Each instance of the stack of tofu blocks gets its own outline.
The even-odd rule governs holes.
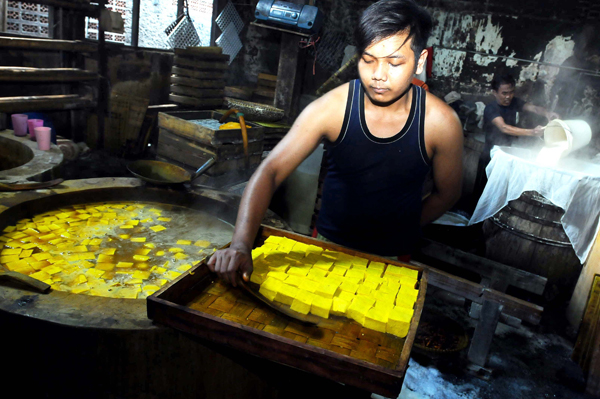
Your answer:
[[[275,301],[290,306],[291,310],[305,315],[309,313],[328,319],[330,315],[346,317],[355,321],[367,328],[404,338],[408,332],[418,294],[417,283],[418,271],[409,268],[378,262],[336,251],[326,250],[318,246],[306,244],[286,237],[270,235],[261,246],[252,251],[254,269],[250,281],[260,285],[259,292],[270,301]]]

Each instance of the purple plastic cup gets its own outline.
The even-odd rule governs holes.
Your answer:
[[[39,150],[46,151],[50,149],[51,133],[51,127],[34,127],[34,131],[37,142],[38,148]]]
[[[35,128],[38,127],[43,127],[43,120],[41,119],[28,119],[28,122],[27,120],[29,131],[30,139],[34,141],[36,140],[35,132]]]
[[[27,120],[28,122],[28,116],[24,114],[12,114],[11,116],[13,128],[15,136],[26,136],[27,134],[28,125]]]

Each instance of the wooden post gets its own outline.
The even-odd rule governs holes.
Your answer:
[[[6,0],[0,0],[0,31],[5,32],[6,30]]]
[[[503,306],[496,302],[488,300],[484,300],[479,321],[475,329],[472,339],[468,354],[469,361],[481,367],[485,367],[489,355],[489,351],[500,316]]]
[[[139,31],[140,9],[140,0],[133,0],[132,15],[132,28],[131,47],[137,48],[139,44]]]
[[[107,81],[108,77],[108,60],[105,42],[105,33],[101,26],[101,12],[98,19],[98,71],[100,76],[99,81],[98,105],[97,109],[98,121],[97,144],[98,149],[104,149],[105,133],[105,118],[108,100],[110,97]],[[99,4],[103,9],[106,4],[106,0],[100,0]]]

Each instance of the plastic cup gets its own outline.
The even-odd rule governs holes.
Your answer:
[[[34,127],[34,133],[37,140],[38,149],[44,151],[50,150],[51,132],[51,127]]]
[[[35,132],[35,128],[38,127],[43,127],[43,120],[41,119],[28,119],[28,122],[27,120],[29,131],[30,139],[35,141],[36,139]]]
[[[28,123],[28,116],[24,114],[12,114],[11,117],[14,133],[17,136],[25,136],[27,135]]]

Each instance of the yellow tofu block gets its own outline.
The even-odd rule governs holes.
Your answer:
[[[292,259],[299,260],[305,257],[305,253],[306,252],[294,250],[292,247],[292,250],[290,250],[287,256],[288,257]]]
[[[151,230],[155,232],[159,232],[167,229],[166,228],[166,227],[159,225],[154,226],[150,227]]]
[[[283,237],[279,236],[272,236],[274,235],[270,236],[265,239],[265,243],[270,243],[279,244],[283,239]]]
[[[298,242],[296,242],[293,247],[293,251],[298,252],[305,254],[309,248],[309,245],[304,243]]]
[[[193,243],[189,240],[177,240],[176,244],[181,245],[190,245]]]
[[[286,272],[289,270],[290,266],[289,264],[275,265],[271,264],[267,267],[272,271],[276,271],[285,273]]]
[[[414,289],[417,285],[417,280],[412,278],[413,277],[406,276],[402,275],[404,276],[400,276],[400,280],[399,281],[402,287],[406,287]]]
[[[31,249],[37,247],[37,244],[35,243],[27,243],[29,244],[24,244],[22,247],[23,250],[26,250]]]
[[[360,283],[361,282],[364,280],[365,271],[359,269],[355,269],[353,266],[353,268],[348,270],[346,273],[345,277],[350,278],[358,278]]]
[[[170,280],[172,280],[180,276],[182,273],[173,270],[169,270],[162,275]]]
[[[127,268],[132,267],[134,263],[132,262],[118,262],[116,265],[117,268]]]
[[[19,272],[17,273],[28,274],[34,273],[37,271],[34,269],[29,265],[23,265],[20,267],[18,267],[13,270],[14,271]]]
[[[388,275],[398,276],[398,277],[402,275],[401,271],[402,267],[397,266],[393,265],[389,264],[391,265],[388,265],[385,271],[385,275],[387,276]]]
[[[114,255],[116,251],[116,248],[105,248],[101,250],[101,254],[108,255]]]
[[[80,260],[95,260],[96,258],[95,254],[92,252],[86,252],[82,253],[79,253],[78,256]]]
[[[151,218],[146,218],[142,220],[139,221],[142,223],[146,223],[153,222],[153,219]]]
[[[397,282],[392,280],[387,280],[387,282],[382,284],[379,289],[381,291],[387,293],[392,294],[395,296],[400,288],[400,283]]]
[[[3,232],[10,233],[8,232],[13,232],[16,228],[16,226],[8,226],[4,228]]]
[[[211,244],[211,242],[209,241],[203,240],[199,240],[195,242],[194,245],[199,247],[206,248],[210,246]]]
[[[306,277],[312,280],[316,281],[320,281],[323,279],[327,276],[327,271],[326,271],[322,269],[315,268],[311,268],[308,273]]]
[[[388,321],[386,327],[386,332],[397,336],[402,338],[406,337],[407,334],[410,327],[410,323],[413,313],[412,309],[406,309],[401,307],[395,306],[390,312],[388,317]]]
[[[171,218],[163,217],[158,217],[157,220],[165,222],[170,222],[171,220]]]
[[[133,259],[136,261],[139,261],[144,262],[149,260],[150,258],[149,256],[143,255],[133,255]]]
[[[271,277],[281,281],[285,281],[287,279],[288,275],[284,272],[275,271],[271,271],[267,273],[267,277]]]
[[[167,270],[166,268],[160,267],[156,267],[156,269],[154,271],[159,274],[165,273]]]
[[[332,299],[335,294],[339,285],[329,283],[325,283],[318,285],[314,292],[317,295],[323,296],[323,297]]]
[[[41,270],[44,266],[45,267],[49,265],[49,262],[45,261],[39,261],[37,262],[33,262],[29,263],[30,266],[37,270]]]
[[[156,256],[163,256],[165,255],[165,251],[157,251],[156,254]]]
[[[148,255],[151,251],[151,249],[143,248],[139,248],[134,251],[134,254],[139,255]]]
[[[97,269],[105,271],[110,271],[114,269],[115,268],[115,264],[113,263],[97,263],[96,266]]]
[[[115,298],[133,299],[137,299],[138,296],[141,291],[141,287],[137,286],[135,287],[123,287],[117,290],[114,295]]]
[[[83,245],[79,245],[81,246],[74,246],[71,250],[72,252],[81,253],[88,252],[88,250],[87,246]]]
[[[71,285],[77,285],[85,283],[88,281],[85,275],[81,274],[80,274],[72,281]]]
[[[176,253],[174,256],[174,258],[180,260],[187,259],[189,256],[183,253]]]
[[[334,297],[332,303],[331,313],[335,315],[341,316],[345,316],[349,305],[350,305],[350,301],[344,299],[339,297]]]
[[[97,262],[102,263],[111,263],[114,261],[114,257],[109,255],[101,254],[99,256],[98,254]]]
[[[298,288],[284,283],[278,288],[275,300],[287,305],[292,305],[293,301],[296,296],[298,292]]]
[[[334,260],[328,261],[321,259],[314,263],[313,267],[321,269],[326,271],[330,271],[333,267]]]
[[[40,271],[30,274],[30,277],[34,278],[41,281],[44,281],[52,277],[47,273],[43,271]]]
[[[20,260],[20,257],[17,255],[10,255],[8,256],[4,256],[0,257],[0,263],[6,263],[15,262]]]
[[[359,287],[359,285],[357,284],[355,284],[347,280],[345,280],[340,286],[340,288],[341,290],[349,293],[354,294],[356,293]]]
[[[399,296],[408,297],[412,298],[415,300],[417,299],[419,291],[418,290],[408,286],[404,285],[402,285],[398,293]]]
[[[61,267],[52,265],[53,266],[47,266],[40,270],[47,273],[50,275],[52,275],[61,272],[63,269]]]
[[[365,319],[366,314],[371,307],[373,307],[375,300],[371,298],[362,296],[356,296],[348,307],[346,314],[348,318],[350,318],[358,322],[359,324],[364,325]]]
[[[381,278],[383,275],[383,270],[373,269],[369,267],[365,270],[365,277],[372,276],[379,278]]]
[[[91,245],[100,245],[103,241],[103,239],[97,238],[93,239],[91,239],[89,243]]]
[[[372,295],[372,289],[364,285],[359,285],[358,289],[357,290],[356,295],[371,297]]]
[[[134,265],[136,268],[144,270],[150,268],[150,267],[149,263],[145,262],[136,262]]]
[[[297,287],[299,287],[304,280],[302,277],[293,275],[288,275],[287,279],[285,279],[285,283],[292,286]]]
[[[377,291],[372,292],[373,297],[377,300],[377,303],[385,303],[389,304],[394,305],[396,297],[396,295],[391,293],[384,292],[380,290],[375,290]]]
[[[250,280],[252,282],[261,285],[266,279],[267,273],[260,273],[255,269],[251,275]]]
[[[90,290],[90,288],[87,284],[83,284],[73,288],[71,291],[72,293],[77,294],[85,292]]]
[[[153,243],[147,243],[143,245],[145,246],[144,247],[152,249],[153,249],[157,246]]]
[[[251,254],[253,261],[255,261],[261,257],[264,253],[264,249],[261,247],[259,247],[252,250]]]
[[[400,306],[404,308],[413,309],[415,302],[416,302],[414,298],[409,296],[402,296],[399,292],[395,302],[396,306]]]
[[[132,274],[132,278],[137,279],[147,280],[150,276],[150,272],[149,271],[145,271],[137,270]]]
[[[400,271],[399,272],[401,275],[409,277],[416,280],[417,278],[418,280],[418,270],[412,269],[405,267],[401,267]]]
[[[309,253],[302,259],[302,263],[308,265],[314,265],[317,261],[321,260],[320,254],[312,252],[314,253]]]
[[[320,247],[315,245],[310,244],[306,250],[307,253],[312,253],[319,254],[323,252],[323,248]]]
[[[331,310],[333,302],[333,298],[327,298],[317,295],[315,295],[311,304],[311,308],[310,313],[323,318],[329,318],[329,314]]]
[[[138,220],[129,220],[125,223],[128,225],[136,226],[141,222]]]
[[[368,269],[381,271],[383,274],[383,272],[385,268],[385,263],[381,262],[372,261],[368,264],[367,269],[368,271]]]
[[[315,296],[313,293],[299,289],[292,303],[291,308],[292,310],[305,315],[308,314],[311,309],[311,306]]]
[[[372,291],[377,289],[378,288],[378,284],[377,282],[369,281],[364,281],[362,284],[362,286],[369,288]]]
[[[314,293],[319,286],[321,284],[316,282],[311,280],[306,279],[301,282],[301,283],[298,287],[298,288],[308,292]]]
[[[344,276],[347,270],[348,269],[338,265],[335,263],[333,268],[330,272],[330,274],[341,275],[339,276]]]
[[[177,247],[172,247],[168,249],[169,252],[174,253],[179,253],[184,252],[184,249]]]
[[[288,269],[287,274],[292,275],[303,277],[307,276],[310,270],[310,267],[302,266],[297,266],[295,267],[290,267],[290,269]]]
[[[192,267],[193,266],[189,264],[185,264],[181,266],[176,269],[182,272],[184,272],[191,269]]]
[[[279,280],[272,277],[266,279],[260,287],[259,292],[266,298],[272,302],[275,298],[279,288],[283,283]]]
[[[271,250],[267,252],[265,252],[265,257],[264,255],[265,260],[270,261],[268,262],[276,261],[280,261],[284,259],[287,254],[287,253],[277,249],[275,250]]]
[[[341,284],[341,283],[345,281],[344,277],[342,276],[329,273],[327,277],[323,281],[326,283],[331,284],[335,284],[338,288]]]
[[[126,224],[124,225],[118,226],[122,229],[133,229],[134,227],[134,226]]]
[[[141,243],[146,242],[147,238],[145,237],[134,237],[130,238],[131,242],[139,242]]]
[[[341,298],[349,303],[351,303],[355,296],[353,293],[345,291],[341,291],[339,288],[337,289],[335,297]]]
[[[39,231],[36,230],[32,228],[27,228],[22,232],[26,235],[35,236],[39,235]],[[18,235],[16,235],[12,237],[15,238],[21,238],[23,237],[18,237]]]
[[[386,333],[386,327],[388,320],[388,315],[389,311],[375,307],[373,307],[366,312],[365,319],[364,327],[377,331]]]
[[[32,257],[36,259],[38,261],[42,261],[48,259],[52,257],[52,255],[48,253],[37,253],[32,255]]]
[[[8,249],[4,249],[0,252],[0,256],[16,255],[18,256],[22,251],[22,249],[20,248],[6,248]]]
[[[158,290],[160,287],[156,285],[149,284],[142,287],[142,291],[147,292],[152,292],[152,293]]]
[[[105,274],[105,271],[97,268],[92,268],[85,271],[86,275],[91,276],[98,278]]]

